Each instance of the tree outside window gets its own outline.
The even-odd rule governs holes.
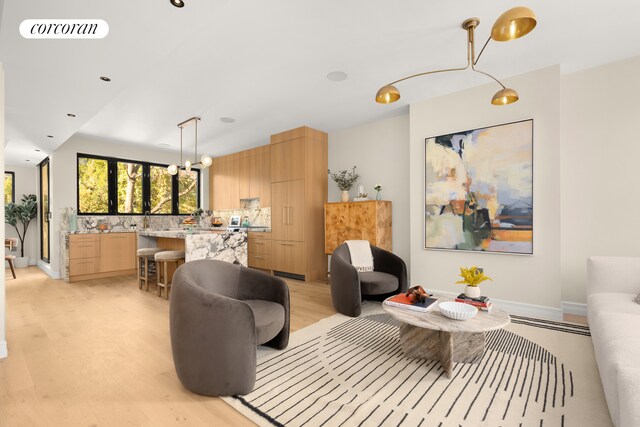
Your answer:
[[[80,157],[78,159],[78,185],[79,213],[100,213],[105,214],[109,213],[109,196],[108,173],[108,161],[103,159]]]
[[[199,207],[199,170],[193,169],[188,173],[184,170],[174,176],[169,173],[166,166],[137,161],[96,157],[90,155],[78,154],[78,213],[111,215],[120,214],[143,214],[147,212],[151,214],[167,215],[190,214]]]
[[[193,170],[189,172],[180,169],[178,178],[179,184],[179,214],[190,214],[198,208],[198,190],[197,186],[198,182],[198,172]]]
[[[139,214],[143,213],[143,164],[137,163],[117,162],[117,173],[118,213],[125,214]]]

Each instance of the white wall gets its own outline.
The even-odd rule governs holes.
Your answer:
[[[332,171],[350,169],[355,165],[360,176],[359,181],[366,187],[370,200],[375,198],[374,186],[380,184],[383,188],[381,193],[383,199],[392,201],[393,213],[393,252],[402,258],[409,264],[410,251],[409,240],[409,193],[408,189],[409,173],[409,114],[398,116],[329,134],[328,155],[328,166]],[[328,189],[329,201],[340,201],[340,192],[333,181],[329,178]],[[350,192],[352,198],[357,196],[357,182]]]
[[[154,150],[148,147],[125,145],[77,136],[73,136],[57,149],[50,157],[50,165],[51,211],[52,215],[51,224],[51,255],[49,265],[45,266],[45,271],[53,277],[59,278],[60,241],[59,230],[60,209],[67,207],[77,208],[77,153],[89,154],[167,164],[176,163],[179,159],[179,153],[160,150]],[[201,173],[201,205],[203,209],[208,209],[209,205],[208,196],[208,168]]]
[[[640,228],[637,224],[640,213],[640,177],[638,172],[640,161],[640,141],[638,129],[640,118],[640,57],[633,58],[562,76],[561,117],[561,166],[562,212],[561,243],[563,294],[563,301],[585,302],[586,258],[591,255],[639,256]]]
[[[5,277],[4,273],[0,279],[0,359],[8,356],[6,338],[6,316]],[[4,86],[5,79],[4,70],[0,62],[0,139],[4,144],[5,138],[5,84]],[[0,203],[0,214],[4,219],[4,203]],[[0,153],[0,162],[4,165],[4,149]],[[5,235],[4,229],[0,229],[0,237],[3,242]],[[4,187],[2,187],[2,198],[4,201]]]
[[[561,295],[560,266],[560,150],[559,146],[560,72],[559,65],[505,80],[506,86],[515,88],[520,93],[520,101],[508,106],[494,106],[490,104],[491,97],[498,89],[494,83],[413,104],[410,110],[410,182],[411,272],[412,283],[424,285],[428,288],[452,292],[462,292],[462,285],[454,285],[460,266],[478,265],[484,267],[486,272],[495,281],[485,285],[484,293],[496,299],[559,308]],[[460,131],[521,120],[534,118],[534,256],[529,256],[424,250],[424,138]]]
[[[5,170],[14,172],[15,194],[15,202],[19,203],[23,195],[33,194],[37,195],[39,207],[41,202],[37,188],[37,167],[25,167],[5,165]],[[30,223],[24,243],[25,251],[25,255],[30,258],[29,263],[34,265],[39,257],[39,222],[37,217]],[[12,237],[18,237],[14,227],[5,223],[5,234],[7,238]],[[12,252],[13,255],[20,256],[19,248],[16,252]],[[22,229],[20,225],[21,233]]]

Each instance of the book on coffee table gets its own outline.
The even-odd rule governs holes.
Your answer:
[[[422,302],[412,302],[411,299],[404,294],[398,294],[385,300],[384,304],[405,309],[416,311],[425,312],[431,309],[436,306],[437,299],[432,297],[427,298]]]

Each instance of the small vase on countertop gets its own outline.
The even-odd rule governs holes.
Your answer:
[[[349,191],[345,190],[341,192],[341,200],[344,204],[345,203],[349,202]]]
[[[381,193],[380,191],[377,191],[376,196],[376,200],[378,201],[382,200]]]

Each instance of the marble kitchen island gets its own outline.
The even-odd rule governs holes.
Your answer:
[[[240,264],[246,267],[248,263],[248,243],[246,231],[233,231],[209,229],[198,229],[190,230],[180,229],[158,230],[147,229],[138,231],[138,248],[160,247],[169,250],[185,250],[185,262],[204,259],[213,259]]]
[[[201,229],[190,230],[178,229],[168,230],[138,230],[138,248],[163,248],[169,250],[184,250],[186,262],[202,259],[215,259],[247,266],[248,256],[247,231],[236,231]]]

